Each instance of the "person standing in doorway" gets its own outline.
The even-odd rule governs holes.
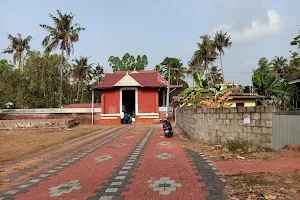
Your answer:
[[[121,120],[121,124],[124,124],[124,111],[122,111],[120,115]]]
[[[129,116],[126,111],[124,115],[124,120],[125,124],[128,124],[129,122]]]

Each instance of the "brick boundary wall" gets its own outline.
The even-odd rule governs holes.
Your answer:
[[[266,148],[271,148],[272,132],[272,116],[277,110],[275,106],[242,107],[234,108],[202,108],[195,106],[188,106],[177,109],[176,116],[177,125],[181,130],[185,134],[192,139],[201,142],[211,144],[226,144],[228,139],[239,138],[245,139],[253,148],[261,147]],[[250,124],[244,124],[244,117],[246,117],[250,115]]]

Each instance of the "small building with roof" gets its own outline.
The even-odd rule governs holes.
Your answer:
[[[102,82],[92,87],[93,92],[96,90],[99,95],[95,97],[97,103],[101,103],[101,111],[100,124],[120,124],[121,112],[126,112],[131,115],[135,115],[135,120],[137,124],[142,124],[153,123],[153,120],[162,118],[159,112],[159,107],[164,105],[167,85],[167,81],[159,75],[159,73],[153,70],[144,70],[142,71],[119,71],[112,73],[106,73]]]

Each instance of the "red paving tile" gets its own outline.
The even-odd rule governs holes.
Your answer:
[[[109,143],[101,147],[82,159],[81,161],[72,165],[60,172],[55,176],[50,177],[46,182],[42,182],[36,187],[31,188],[26,194],[20,194],[16,196],[16,200],[48,199],[56,200],[57,199],[86,199],[91,196],[93,196],[96,189],[101,189],[100,183],[106,182],[111,173],[120,163],[129,152],[134,148],[136,144],[145,134],[148,129],[144,128],[140,129],[139,133],[132,133],[132,130],[118,137]],[[49,188],[54,187],[68,182],[72,180],[79,180],[80,186],[83,187],[79,190],[74,190],[70,193],[65,193],[58,197],[49,197]],[[93,159],[103,155],[108,155],[112,156],[112,158],[102,162],[97,162]],[[112,144],[118,144],[123,143],[127,145],[117,147]],[[135,138],[128,139],[124,138],[127,136],[134,136]]]
[[[214,164],[223,175],[237,174],[242,173],[266,172],[272,172],[276,173],[287,172],[291,172],[296,170],[300,170],[300,158],[279,158],[281,159],[269,160],[263,160],[239,161],[235,161],[215,162]]]
[[[126,200],[148,200],[152,199],[159,200],[161,199],[166,200],[180,199],[185,200],[191,199],[198,200],[205,199],[209,192],[202,191],[201,187],[205,185],[203,182],[196,181],[202,177],[196,175],[197,171],[192,168],[195,168],[191,164],[187,154],[180,141],[177,137],[168,138],[160,137],[161,129],[155,129],[153,134],[139,163],[139,166],[133,174],[135,177],[131,179],[132,183],[126,186],[130,190],[127,192],[123,192],[122,195],[124,195]],[[170,195],[159,195],[159,191],[154,191],[148,185],[155,183],[155,180],[160,180],[161,177],[167,177],[179,184],[183,185],[175,190],[177,191],[172,191]],[[172,154],[170,159],[161,159],[156,156],[162,153]],[[159,142],[169,142],[169,145],[160,145]]]
[[[197,153],[187,152],[182,145],[180,140],[175,136],[171,138],[161,137],[162,128],[156,128],[153,132],[149,132],[149,127],[132,126],[131,130],[107,143],[101,147],[91,152],[80,160],[57,172],[53,175],[26,190],[14,196],[16,200],[56,200],[61,199],[68,200],[75,199],[82,200],[86,199],[93,200],[97,200],[102,196],[113,196],[118,199],[135,200],[203,200],[209,197],[209,199],[226,199],[217,197],[223,192],[218,187],[219,182],[214,174],[213,170],[205,160]],[[100,162],[96,162],[95,158],[98,158],[104,155],[108,155],[107,160]],[[72,190],[68,193],[60,194],[61,189],[65,191]],[[58,194],[56,197],[50,197],[51,194]],[[35,180],[41,174],[35,174]],[[56,187],[63,187],[58,191]],[[123,184],[118,187],[116,183]],[[73,156],[67,159],[69,160],[75,156]],[[116,144],[122,144],[117,147]],[[198,175],[200,172],[203,176]]]
[[[7,189],[12,186],[16,185],[21,182],[33,175],[57,165],[64,160],[69,158],[68,149],[57,146],[53,146],[38,152],[34,153],[23,160],[13,162],[8,164],[2,168],[5,171],[12,171],[5,176],[2,176],[2,179],[9,179],[12,181],[3,183],[1,186],[0,192]],[[83,151],[93,147],[94,143],[90,145],[88,140],[86,144],[86,138],[88,135],[79,141],[77,142],[78,138],[74,140],[70,141],[62,145],[71,145],[76,142],[80,144],[76,144],[79,151]],[[119,129],[119,127],[115,127],[111,128],[104,129],[97,135],[102,138],[99,140],[103,141],[111,137],[111,135]],[[25,167],[31,169],[26,171],[18,166],[25,163],[30,163]],[[19,167],[19,169],[17,172],[14,168]],[[34,162],[33,159],[39,160]],[[72,146],[70,149],[75,148]],[[81,147],[82,144],[85,147]],[[76,154],[76,152],[73,153]]]

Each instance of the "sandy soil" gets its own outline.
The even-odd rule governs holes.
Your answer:
[[[97,125],[82,125],[69,129],[29,129],[7,130],[0,130],[0,164],[9,161],[14,160],[23,156],[57,144],[63,143],[69,140],[89,134],[103,128],[103,126]]]

